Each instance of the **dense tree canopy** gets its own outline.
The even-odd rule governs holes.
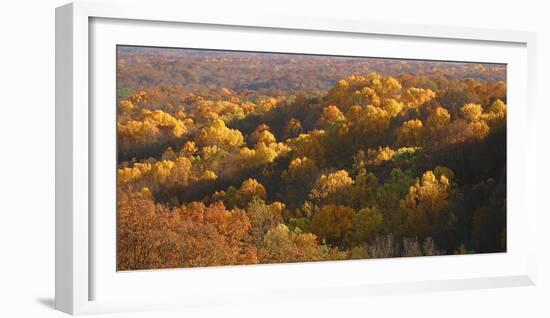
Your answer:
[[[504,66],[493,65],[291,55],[208,52],[189,50],[122,48],[119,56],[117,107],[118,162],[117,177],[118,240],[117,269],[122,270],[310,261],[468,253],[500,252],[506,249],[506,90]]]

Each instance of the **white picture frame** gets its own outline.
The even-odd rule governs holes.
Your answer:
[[[536,186],[535,166],[535,34],[530,32],[490,30],[390,23],[320,19],[300,19],[280,16],[214,15],[210,12],[193,12],[184,4],[167,7],[136,5],[122,7],[114,0],[108,4],[77,2],[56,9],[56,291],[56,309],[72,314],[81,314],[251,302],[275,302],[428,291],[436,291],[533,285],[535,281],[536,252],[534,248],[536,215],[534,191],[522,191]],[[267,265],[146,272],[132,274],[111,272],[114,264],[102,267],[97,260],[109,260],[113,255],[106,252],[113,240],[97,240],[93,235],[97,228],[109,224],[92,214],[95,207],[109,202],[94,202],[96,192],[106,187],[101,183],[104,178],[95,174],[103,168],[97,142],[109,138],[108,133],[98,134],[97,125],[110,125],[100,121],[111,116],[92,107],[99,100],[109,102],[109,94],[93,94],[106,91],[96,81],[99,76],[107,87],[113,83],[113,68],[108,72],[100,72],[102,66],[108,65],[113,52],[97,51],[97,47],[110,47],[114,44],[135,44],[130,29],[139,24],[144,28],[138,44],[170,46],[170,34],[185,26],[208,27],[214,38],[219,30],[235,28],[235,34],[249,36],[248,31],[277,35],[281,32],[299,43],[301,35],[337,39],[353,37],[374,38],[378,41],[407,41],[413,47],[420,42],[418,49],[412,48],[407,57],[426,57],[417,53],[423,45],[432,45],[431,55],[444,59],[452,59],[463,54],[465,60],[474,60],[485,54],[494,61],[509,63],[512,67],[509,77],[517,107],[511,103],[509,137],[509,170],[516,185],[508,190],[515,199],[508,203],[509,216],[521,214],[522,218],[510,217],[509,222],[518,221],[509,232],[515,243],[509,252],[500,255],[481,255],[428,258]],[[156,289],[178,279],[189,282],[189,288],[180,292],[168,297]],[[323,47],[313,45],[295,50],[299,52],[322,53]],[[390,279],[391,270],[402,273],[408,267],[415,276],[411,279],[396,274]],[[336,277],[340,272],[357,273],[363,271],[365,279],[355,279],[351,275]],[[302,277],[291,284],[281,284],[281,277]],[[235,47],[245,49],[258,48],[262,41]],[[436,48],[445,45],[451,45],[455,50],[445,55],[448,50]],[[504,46],[511,48],[509,53],[498,54]],[[391,53],[380,51],[376,56],[390,57]],[[200,290],[200,280],[212,280]],[[327,275],[331,279],[315,280],[321,274]],[[257,285],[262,278],[266,279],[261,290]],[[228,279],[217,286],[213,279],[223,280]],[[135,289],[138,281],[144,290]],[[113,235],[112,222],[107,231]],[[145,31],[154,24],[154,32]],[[473,48],[467,57],[465,48]],[[369,262],[369,270],[365,272],[365,262]],[[104,26],[96,23],[108,21]],[[117,297],[124,292],[127,297]]]

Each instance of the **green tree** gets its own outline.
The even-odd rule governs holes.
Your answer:
[[[365,242],[371,241],[373,239],[381,232],[382,228],[383,220],[383,215],[377,208],[373,207],[371,208],[365,208],[358,211],[354,217],[352,221],[353,227],[351,234],[351,240],[356,244],[362,244]]]

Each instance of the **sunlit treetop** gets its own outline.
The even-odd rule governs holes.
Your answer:
[[[224,147],[231,147],[240,146],[244,144],[244,138],[241,132],[237,130],[228,128],[222,120],[216,118],[210,126],[202,128],[200,132],[197,139],[201,144],[208,145],[216,145]]]
[[[461,109],[461,113],[462,115],[467,121],[472,122],[478,121],[482,119],[483,109],[481,105],[480,104],[476,104],[468,103],[470,104],[465,104]]]

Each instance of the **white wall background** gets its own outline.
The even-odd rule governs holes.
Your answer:
[[[62,0],[12,0],[3,2],[0,14],[0,280],[0,317],[61,317],[65,315],[53,310],[54,282],[54,7],[67,3]],[[549,179],[549,153],[547,149],[549,132],[550,107],[547,103],[547,89],[550,85],[550,21],[545,1],[459,0],[450,1],[430,0],[353,1],[349,0],[315,1],[281,0],[247,2],[239,0],[224,1],[205,0],[189,2],[194,9],[217,10],[224,12],[247,11],[251,14],[271,12],[291,16],[350,19],[461,26],[534,31],[538,32],[538,82],[537,105],[539,113],[538,140],[539,183],[536,190],[539,196],[539,274],[537,287],[373,297],[327,302],[292,303],[269,308],[258,306],[248,306],[153,313],[118,314],[111,317],[258,317],[308,317],[381,316],[432,317],[550,317],[550,276],[548,272],[550,262],[548,205],[543,201],[549,188],[545,181]],[[162,5],[159,0],[150,0],[151,5]]]

